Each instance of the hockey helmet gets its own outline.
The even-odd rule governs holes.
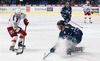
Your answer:
[[[87,4],[91,2],[87,1],[86,4],[87,2]]]
[[[22,14],[21,9],[16,9],[16,13],[15,11],[16,14],[21,14],[21,12]]]
[[[57,22],[57,25],[65,25],[63,20],[61,20]]]
[[[66,2],[65,5],[69,5],[69,2]]]

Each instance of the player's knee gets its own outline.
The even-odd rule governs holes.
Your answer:
[[[13,27],[8,27],[7,29],[11,37],[17,36],[17,34],[14,30]]]
[[[18,38],[18,36],[13,36],[13,40],[17,40]]]
[[[89,14],[89,19],[91,19],[91,16]]]
[[[21,34],[19,38],[22,39],[25,37],[22,35]]]
[[[25,36],[28,34],[23,30],[21,30],[20,33]]]

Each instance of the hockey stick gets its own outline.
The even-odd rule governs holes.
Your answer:
[[[72,21],[70,21],[81,28],[83,28],[83,27]]]
[[[16,52],[16,55],[22,54],[24,51],[24,47],[22,47],[22,51],[20,52]],[[24,35],[23,44],[24,46],[25,41],[25,37]],[[27,26],[25,26],[25,31],[26,33]]]
[[[46,56],[45,55],[43,59],[44,61],[46,57],[47,58],[50,54],[52,52],[49,52]]]

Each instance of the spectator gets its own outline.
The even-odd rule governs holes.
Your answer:
[[[65,4],[66,1],[64,0],[60,0],[56,3],[59,4]]]
[[[8,0],[5,0],[5,4],[8,4]]]
[[[91,5],[94,6],[95,4],[94,5],[95,1],[93,0],[91,1]]]
[[[23,0],[19,0],[20,3],[18,4],[23,4]]]
[[[80,0],[80,2],[83,2],[85,0]]]
[[[10,0],[8,0],[8,4],[10,5],[12,1]]]
[[[27,1],[25,5],[29,5],[29,3]]]
[[[1,0],[0,0],[0,4],[1,4]]]
[[[79,2],[78,6],[83,6],[83,2]]]
[[[45,5],[49,4],[48,3],[46,0],[42,0],[40,4]]]
[[[16,5],[16,0],[13,0],[12,3],[12,5]]]
[[[0,3],[1,5],[6,4],[10,4],[8,5],[13,4],[17,4],[15,5],[22,4],[27,4],[25,3],[30,4],[28,5],[33,4],[39,4],[39,3],[44,5],[51,4],[65,4],[67,2],[71,3],[69,4],[73,6],[76,5],[77,5],[81,6],[87,2],[85,1],[90,1],[91,5],[96,6],[99,4],[100,4],[100,0],[0,0]],[[28,2],[29,3],[27,3],[27,2]]]
[[[100,5],[100,0],[98,0],[98,5]]]
[[[5,1],[3,0],[1,0],[1,5],[5,4]]]

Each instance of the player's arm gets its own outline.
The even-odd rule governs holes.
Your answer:
[[[65,14],[66,13],[65,8],[64,6],[63,8],[62,8],[60,13],[63,14]]]
[[[23,21],[26,26],[28,26],[29,22],[27,18],[26,19],[26,15],[22,13],[21,15],[21,19],[25,19]]]
[[[54,53],[56,49],[57,45],[58,47],[58,42],[57,40],[57,42],[50,50],[51,53]],[[62,32],[59,33],[58,41],[61,37],[62,39],[63,37],[62,33],[61,35]]]
[[[69,13],[71,16],[72,12],[72,8],[70,6],[70,11]]]
[[[84,13],[86,13],[85,10],[85,5],[82,6]]]
[[[93,12],[90,4],[90,13],[93,14]]]

